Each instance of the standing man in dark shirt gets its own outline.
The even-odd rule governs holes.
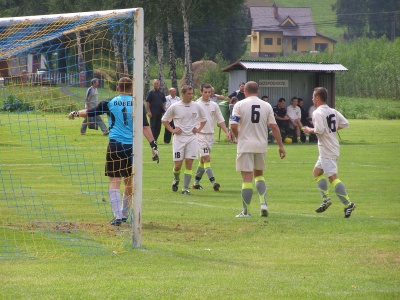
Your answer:
[[[240,101],[246,98],[245,93],[244,95],[244,91],[245,83],[243,82],[239,84],[239,90],[237,90],[228,96],[228,102],[231,103],[232,96],[233,97],[237,97],[238,101]]]
[[[155,140],[157,141],[161,130],[161,126],[162,122],[161,123],[162,114],[165,112],[166,98],[164,94],[160,89],[160,81],[154,78],[153,83],[154,90],[150,90],[146,98],[146,104],[147,114],[150,119],[150,127]]]

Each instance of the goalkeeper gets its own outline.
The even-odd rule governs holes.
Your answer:
[[[91,117],[107,113],[109,121],[109,143],[107,149],[105,169],[105,175],[110,178],[109,195],[114,217],[110,225],[120,226],[122,222],[126,222],[128,218],[130,200],[133,192],[132,180],[133,172],[132,168],[133,160],[133,140],[132,136],[133,132],[133,123],[132,119],[133,107],[132,90],[133,92],[133,82],[129,77],[124,77],[119,80],[117,88],[119,95],[110,100],[100,102],[96,107],[85,110],[74,111],[69,114],[69,119],[74,119],[74,117]],[[159,162],[159,154],[157,144],[153,136],[146,117],[145,116],[145,111],[143,111],[143,134],[150,143],[152,149],[153,161]],[[125,186],[121,204],[120,185],[123,177]]]

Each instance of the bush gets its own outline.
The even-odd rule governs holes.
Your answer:
[[[4,111],[13,112],[17,112],[30,111],[34,110],[34,107],[30,105],[26,102],[20,98],[18,98],[13,95],[8,95],[6,99],[3,104],[2,109]]]

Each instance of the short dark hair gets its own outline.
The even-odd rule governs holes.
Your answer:
[[[278,102],[284,102],[282,101],[286,102],[285,98],[279,98]]]
[[[298,98],[298,102],[303,101],[305,101],[301,98]]]
[[[99,81],[99,79],[98,78],[94,78],[92,79],[91,80],[91,85],[92,85]]]
[[[326,103],[328,95],[328,92],[326,88],[322,87],[316,87],[314,90],[315,96],[321,97],[320,98],[321,100]]]
[[[267,98],[269,99],[270,98],[266,95],[264,95],[260,98],[262,99]]]
[[[183,85],[181,89],[182,94],[187,94],[185,93],[189,90],[193,90],[193,87],[188,85]]]
[[[203,89],[209,89],[213,87],[209,84],[207,82],[206,84],[202,84],[201,87],[201,91],[203,91]]]

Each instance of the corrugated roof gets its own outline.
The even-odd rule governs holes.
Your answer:
[[[326,63],[304,62],[290,62],[268,61],[238,61],[224,68],[223,71],[238,70],[251,70],[274,71],[292,71],[315,72],[344,72],[349,70],[339,63]]]

